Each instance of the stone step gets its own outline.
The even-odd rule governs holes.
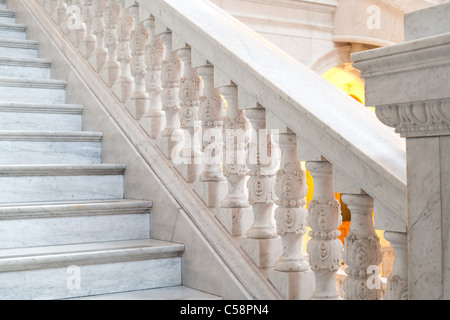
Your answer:
[[[5,8],[0,5],[0,22],[13,23],[15,23],[16,19],[16,12],[13,10],[9,10]]]
[[[101,163],[102,149],[102,133],[92,132],[38,132],[16,131],[0,131],[0,165],[7,165],[11,164],[16,165],[39,164],[97,164]]]
[[[5,165],[0,166],[0,204],[11,204],[31,202],[66,201],[123,199],[123,176],[125,169],[125,165],[115,164],[92,164],[90,165]]]
[[[3,57],[29,58],[37,58],[38,56],[39,43],[37,41],[27,40],[10,39],[0,38],[0,56]]]
[[[95,242],[143,239],[148,239],[150,235],[150,212],[152,205],[151,201],[134,200],[124,199],[125,200],[84,202],[80,201],[64,203],[29,203],[20,205],[0,206],[0,249],[58,245]]]
[[[79,105],[73,105],[65,104],[59,105],[32,103],[0,103],[0,127],[2,130],[23,131],[82,131],[82,120],[83,106]]]
[[[64,104],[66,96],[66,82],[62,80],[44,79],[33,79],[11,78],[2,78],[0,80],[0,102],[18,102],[31,103],[35,102],[53,104]]]
[[[137,291],[116,293],[112,294],[102,295],[83,297],[72,299],[75,300],[222,300],[222,298],[208,293],[197,290],[184,286],[175,286],[171,287],[168,287]]]
[[[22,78],[41,79],[50,79],[51,75],[51,60],[32,58],[26,58],[4,57],[0,57],[0,74],[4,77]]]
[[[24,24],[11,23],[0,21],[0,38],[2,38],[24,40],[27,38],[27,26],[23,25]]]
[[[183,245],[147,239],[138,240],[40,247],[34,248],[8,249],[0,250],[0,300],[62,299],[121,292],[143,290],[171,286],[181,286],[181,256],[184,249]]]

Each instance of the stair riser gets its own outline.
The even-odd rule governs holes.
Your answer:
[[[55,218],[5,220],[0,221],[0,248],[3,249],[29,247],[84,243],[108,241],[113,241],[143,239],[149,238],[150,233],[149,214],[126,214],[122,215],[86,216],[75,217]]]
[[[26,40],[27,36],[26,32],[23,32],[14,30],[4,29],[0,29],[0,38],[13,39]]]
[[[60,114],[40,113],[0,112],[0,130],[23,131],[82,131],[82,115]]]
[[[26,67],[10,65],[0,65],[0,74],[4,77],[9,77],[35,79],[50,79],[51,75],[51,71],[50,68],[32,67]]]
[[[66,91],[59,89],[32,88],[16,87],[0,87],[0,102],[16,102],[35,103],[37,102],[42,103],[57,104],[61,104],[65,103],[65,99]]]
[[[73,142],[29,141],[0,141],[0,165],[17,164],[23,165],[28,164],[100,164],[102,150],[101,142]]]
[[[0,203],[18,203],[31,202],[54,201],[102,200],[113,199],[123,199],[123,175],[102,175],[100,176],[39,176],[7,177],[0,177]]]
[[[16,21],[14,14],[8,13],[10,12],[6,12],[4,13],[0,12],[0,22],[13,23],[17,22]],[[1,8],[1,4],[0,7],[0,9],[3,9],[5,8]]]
[[[23,48],[19,47],[0,46],[0,56],[10,57],[25,58],[37,58],[38,56],[38,50],[36,49]]]
[[[83,266],[72,268],[68,265],[64,267],[58,267],[40,270],[0,273],[0,299],[4,300],[59,299],[79,297],[89,295],[102,294],[125,291],[141,290],[169,286],[181,285],[181,258],[176,258],[158,259]]]

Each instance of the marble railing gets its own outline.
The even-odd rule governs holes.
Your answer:
[[[268,270],[267,278],[285,299],[340,299],[336,284],[336,275],[345,262],[344,299],[382,299],[383,285],[379,275],[382,254],[380,240],[374,228],[383,230],[395,251],[395,265],[390,273],[384,299],[404,298],[406,290],[406,166],[404,141],[376,118],[374,114],[208,1],[204,0],[140,0],[136,1],[94,0],[39,0],[53,19],[138,123],[194,190],[233,237],[238,237],[242,248],[261,270]],[[334,194],[339,192],[351,212],[352,222],[344,244],[338,239],[341,222],[341,208]],[[314,198],[307,204],[306,169],[314,179]],[[308,225],[311,229],[307,246],[307,255],[303,254],[303,238]]]

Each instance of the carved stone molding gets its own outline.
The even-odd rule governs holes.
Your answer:
[[[433,101],[420,102],[399,104],[376,107],[376,114],[380,121],[386,125],[393,128],[404,137],[415,137],[441,135],[450,135],[450,100],[437,100]]]

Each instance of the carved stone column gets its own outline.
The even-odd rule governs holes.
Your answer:
[[[306,163],[306,167],[311,174],[314,180],[314,193],[313,198],[309,205],[309,209],[308,224],[311,228],[310,234],[311,238],[308,243],[307,249],[310,262],[311,268],[315,273],[316,284],[316,288],[312,298],[318,300],[337,300],[341,299],[336,289],[336,273],[341,268],[342,262],[342,252],[343,248],[342,243],[339,238],[341,232],[337,230],[342,223],[341,211],[339,202],[335,197],[333,189],[333,171],[332,166],[328,161],[315,162],[311,161]]]
[[[394,250],[395,255],[394,266],[388,279],[386,293],[384,297],[385,300],[408,300],[408,261],[407,238],[407,233],[402,233],[385,231],[385,237],[390,243]]]
[[[382,289],[379,277],[379,266],[382,260],[381,251],[380,240],[375,231],[372,218],[373,208],[373,199],[368,195],[363,194],[357,195],[351,195],[347,194],[342,196],[342,200],[346,203],[352,215],[352,219],[349,232],[344,242],[344,261],[348,267],[345,270],[347,277],[344,281],[344,291],[346,300],[377,300],[381,299]]]
[[[118,43],[117,30],[117,26],[119,19],[121,8],[118,3],[114,0],[108,0],[108,1],[104,18],[105,26],[106,30],[105,35],[105,43],[108,50],[108,60],[100,74],[102,78],[109,87],[113,86],[117,80],[120,70],[120,65],[117,59],[117,47]]]
[[[135,6],[132,10],[134,15],[135,27],[131,35],[130,47],[131,49],[131,73],[134,78],[134,91],[126,105],[127,109],[136,120],[140,120],[147,111],[149,107],[149,97],[146,91],[146,84],[145,79],[147,71],[147,67],[145,63],[145,56],[146,46],[149,40],[150,32],[144,24],[144,21],[139,22],[139,10],[135,10],[140,7]]]
[[[275,185],[276,163],[275,147],[271,136],[266,129],[266,112],[264,108],[246,109],[246,115],[253,127],[252,134],[252,138],[250,142],[248,159],[249,175],[248,185],[249,202],[253,210],[253,223],[242,242],[242,246],[258,267],[274,267],[281,255],[281,240],[277,233],[274,223],[274,205],[276,198],[274,190]]]
[[[183,133],[180,126],[180,121],[179,114],[180,108],[179,90],[181,77],[183,73],[183,61],[178,57],[177,52],[172,50],[172,32],[161,33],[160,37],[165,46],[166,55],[162,65],[161,77],[163,90],[161,94],[162,108],[165,112],[166,118],[166,125],[164,129],[161,133],[161,137],[158,140],[157,145],[166,157],[167,159],[171,159],[174,157],[179,157],[179,150],[175,147],[179,144],[183,143]],[[172,152],[176,152],[177,154],[173,156]]]
[[[219,89],[214,87],[214,66],[206,64],[198,67],[198,71],[202,78],[204,83],[203,97],[201,99],[199,113],[199,117],[202,122],[202,139],[203,161],[204,169],[198,181],[194,182],[194,189],[208,207],[219,207],[227,191],[227,183],[222,171],[221,166],[223,150],[223,127],[226,114],[225,101]]]
[[[72,42],[75,47],[79,48],[80,45],[86,34],[86,25],[83,19],[83,15],[84,5],[81,0],[72,0],[72,5],[68,8],[71,14],[69,18],[68,16],[67,26],[69,33],[69,38]]]
[[[199,118],[199,110],[201,98],[203,95],[203,82],[196,68],[192,68],[191,57],[191,50],[188,46],[178,50],[178,56],[182,59],[184,67],[184,73],[180,83],[180,91],[179,93],[181,110],[179,115],[180,119],[181,127],[184,133],[184,142],[179,163],[176,163],[178,169],[184,177],[186,181],[191,182],[198,181],[203,169],[203,162],[201,148],[201,122]]]
[[[94,21],[93,26],[93,32],[96,37],[96,48],[92,53],[89,59],[89,63],[93,68],[96,72],[100,72],[103,68],[108,58],[108,52],[105,46],[105,32],[104,13],[106,9],[107,0],[97,0],[93,2]]]
[[[95,18],[93,10],[93,5],[94,0],[83,0],[84,4],[83,15],[83,19],[86,24],[86,35],[82,40],[80,44],[80,51],[86,59],[90,58],[95,49],[97,40],[94,34],[94,20]]]
[[[251,128],[250,122],[245,116],[245,111],[238,108],[238,87],[234,85],[220,87],[226,101],[227,111],[224,129],[224,144],[223,171],[228,183],[228,192],[221,203],[221,207],[216,210],[216,214],[219,220],[224,225],[231,235],[245,235],[252,223],[252,209],[248,202],[248,196],[246,188],[248,169],[246,162],[248,144],[250,140]]]
[[[278,206],[275,212],[275,217],[278,235],[281,237],[283,250],[280,258],[276,263],[274,272],[269,275],[272,282],[285,297],[290,300],[299,299],[309,299],[313,293],[314,287],[314,275],[310,268],[309,264],[303,254],[303,236],[306,232],[307,228],[306,218],[307,220],[306,197],[308,190],[306,183],[306,173],[302,168],[300,163],[297,159],[297,143],[296,134],[287,132],[279,134],[279,146],[281,150],[281,159],[280,168],[276,176],[275,193],[278,198],[276,202]]]
[[[131,33],[135,25],[135,20],[130,11],[132,11],[138,14],[139,9],[137,5],[134,5],[129,8],[125,8],[124,0],[119,1],[121,8],[121,13],[119,17],[119,21],[117,30],[118,40],[118,59],[120,66],[120,71],[117,80],[113,86],[113,91],[122,103],[126,103],[134,90],[134,80],[131,74],[130,61],[131,63],[131,52],[130,43]],[[138,23],[137,19],[136,23]]]
[[[143,128],[152,139],[159,137],[161,132],[165,126],[165,114],[162,109],[161,93],[163,89],[162,86],[161,75],[162,65],[165,55],[165,48],[164,44],[161,40],[159,35],[156,35],[155,28],[155,19],[151,17],[143,22],[149,33],[149,37],[145,53],[146,75],[145,79],[146,83],[146,90],[149,96],[149,104],[148,109],[145,114],[141,117],[140,123]]]

